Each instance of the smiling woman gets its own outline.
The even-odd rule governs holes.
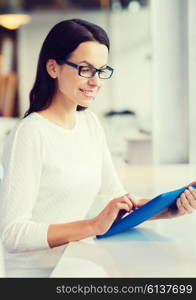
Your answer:
[[[109,46],[109,40],[105,31],[99,26],[81,19],[73,19],[61,22],[55,25],[48,34],[42,46],[39,58],[35,82],[30,93],[30,106],[24,117],[9,135],[5,144],[3,160],[4,175],[0,191],[1,202],[0,215],[0,225],[2,240],[5,250],[6,274],[10,277],[47,277],[53,269],[65,248],[68,242],[99,234],[103,229],[103,218],[106,231],[118,216],[121,209],[130,211],[132,207],[131,197],[127,197],[113,166],[103,130],[97,118],[91,111],[87,110],[101,88],[104,81],[112,76],[113,69],[107,65]],[[101,215],[91,219],[85,219],[86,214],[96,198],[110,204]]]
[[[66,246],[69,242],[78,240],[91,236],[104,234],[115,221],[123,217],[127,212],[131,212],[139,206],[130,194],[126,193],[121,184],[115,171],[107,145],[103,129],[96,116],[88,108],[100,89],[104,79],[109,79],[112,75],[113,69],[107,65],[109,46],[109,40],[105,31],[99,26],[83,20],[74,19],[61,22],[55,25],[48,34],[41,49],[35,82],[30,93],[30,106],[24,117],[10,133],[7,138],[4,149],[2,161],[3,165],[3,177],[0,190],[0,232],[3,245],[5,249],[5,257],[6,277],[48,277],[56,265]],[[179,214],[192,211],[196,201],[194,191],[188,193],[177,200]],[[96,216],[90,219],[85,218],[94,200],[104,202],[102,211]],[[168,211],[159,217],[168,217]]]

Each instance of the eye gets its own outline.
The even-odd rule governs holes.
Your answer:
[[[100,69],[100,73],[102,73],[102,74],[107,72],[107,69],[105,67],[104,69]]]
[[[82,66],[82,72],[92,72],[92,68],[87,66]]]

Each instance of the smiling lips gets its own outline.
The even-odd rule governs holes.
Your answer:
[[[92,90],[88,90],[80,89],[80,90],[84,96],[88,97],[92,98],[90,97],[95,97],[96,93],[93,89],[93,92]]]

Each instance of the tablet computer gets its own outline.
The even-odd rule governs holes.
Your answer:
[[[121,219],[115,222],[105,234],[95,236],[98,238],[103,238],[129,229],[136,226],[159,213],[176,202],[177,198],[184,192],[184,190],[188,188],[189,187],[184,187],[179,189],[164,193],[159,195],[148,202],[128,215]],[[196,185],[191,187],[196,188]]]

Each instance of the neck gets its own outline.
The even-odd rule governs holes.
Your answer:
[[[42,114],[43,115],[53,122],[58,124],[59,125],[69,129],[73,128],[75,126],[76,118],[76,111],[77,105],[70,101],[65,101],[67,100],[63,98],[65,97],[60,97],[56,95],[55,95],[52,101],[52,104],[45,110],[41,112]]]

